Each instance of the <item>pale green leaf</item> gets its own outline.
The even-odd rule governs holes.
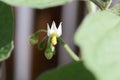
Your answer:
[[[51,7],[62,5],[71,1],[72,0],[0,0],[11,5],[18,6],[27,6],[33,8],[37,8],[41,9]]]
[[[73,62],[75,63],[72,63],[68,65],[62,67],[58,67],[57,69],[52,70],[45,73],[40,76],[38,76],[40,77],[36,79],[39,80],[95,80],[95,77],[86,69],[82,63],[78,62]]]
[[[10,56],[10,53],[13,48],[13,44],[11,43],[13,40],[13,21],[12,8],[9,6],[1,2],[0,3],[0,61],[2,61],[6,59]]]
[[[78,29],[75,35],[75,43],[81,48],[82,52],[82,58],[85,65],[90,71],[94,73],[94,74],[97,78],[97,80],[120,80],[120,17],[115,14],[111,13],[107,11],[101,11],[103,12],[99,12],[92,14],[88,15],[82,24]]]

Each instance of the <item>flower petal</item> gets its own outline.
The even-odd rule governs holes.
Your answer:
[[[57,33],[60,37],[62,34],[62,23],[61,21],[57,30]]]
[[[50,36],[51,32],[49,24],[47,22],[47,35]]]
[[[53,21],[51,27],[51,32],[53,33],[57,33],[57,28],[55,22],[56,21]]]

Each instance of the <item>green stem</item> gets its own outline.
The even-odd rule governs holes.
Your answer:
[[[36,32],[35,33],[35,34],[43,32],[47,32],[47,30],[41,29]]]
[[[96,6],[93,2],[89,1],[86,1],[86,5],[87,7],[88,13],[92,13],[96,12]]]
[[[89,0],[91,1],[98,6],[101,10],[105,10],[104,6],[101,4],[96,0]]]
[[[80,59],[72,50],[61,38],[58,38],[58,40],[63,46],[72,58],[76,61],[80,61]]]
[[[39,33],[43,32],[47,32],[47,30],[42,30],[44,29],[40,30],[39,30],[30,36],[30,40],[29,40],[31,45],[33,45],[37,43],[38,43],[38,41]]]
[[[112,0],[109,0],[106,6],[106,8],[107,10],[110,6],[112,2]]]
[[[75,54],[67,44],[66,44],[62,46],[64,46],[64,47],[70,55],[75,61],[80,61],[79,57]]]

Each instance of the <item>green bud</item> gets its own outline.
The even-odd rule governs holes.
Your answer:
[[[51,51],[54,52],[55,51],[55,47],[51,44]]]
[[[52,59],[53,55],[53,52],[49,51],[51,50],[46,50],[45,52],[45,56],[48,60]]]
[[[29,41],[31,45],[37,44],[38,42],[38,34],[33,34],[32,36],[31,34]]]
[[[55,47],[51,44],[49,45],[48,45],[45,51],[45,56],[48,60],[52,59],[52,58],[55,53]]]

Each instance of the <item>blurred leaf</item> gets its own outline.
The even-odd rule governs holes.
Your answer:
[[[120,3],[118,3],[118,4],[114,6],[111,8],[110,7],[110,11],[112,11],[112,12],[117,14],[120,15]]]
[[[14,47],[13,42],[11,42],[11,43],[4,46],[0,48],[0,62],[5,60],[10,57],[10,55]]]
[[[10,43],[11,43],[11,42],[13,39],[13,25],[14,27],[13,23],[13,19],[12,8],[9,6],[1,2],[0,3],[0,48]]]
[[[40,77],[36,79],[39,80],[95,80],[95,79],[91,73],[86,69],[82,63],[78,62],[73,62],[75,63],[72,63],[68,65],[62,67],[58,67],[57,69],[52,70],[45,73],[40,76],[38,76]]]
[[[0,61],[2,61],[6,59],[10,56],[10,52],[12,51],[13,47],[13,42],[12,44],[13,36],[13,25],[14,27],[13,21],[14,23],[13,17],[12,8],[9,6],[1,2],[0,3]]]
[[[94,73],[94,74],[98,79],[99,80],[120,80],[120,16],[118,16],[115,14],[111,13],[107,11],[101,11],[103,12],[99,12],[92,14],[88,15],[82,24],[78,29],[75,35],[75,43],[81,48],[82,52],[82,56],[83,62],[88,69],[92,72]]]
[[[65,4],[71,1],[69,0],[0,0],[2,1],[9,4],[16,6],[28,6],[32,8],[37,8],[41,9],[45,8],[52,7]]]

